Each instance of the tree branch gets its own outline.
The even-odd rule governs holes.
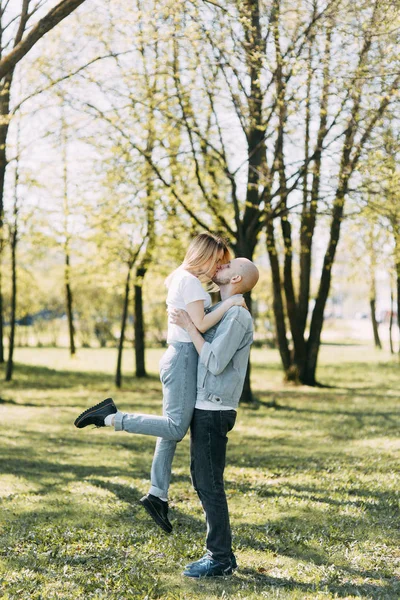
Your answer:
[[[42,37],[70,14],[86,0],[62,0],[41,19],[36,24],[24,38],[5,56],[0,61],[0,79],[7,75],[17,64]]]

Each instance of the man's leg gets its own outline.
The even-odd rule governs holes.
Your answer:
[[[207,537],[206,541],[207,553],[211,559],[223,565],[231,566],[231,534],[228,509],[223,478],[225,465],[227,434],[234,426],[236,418],[236,411],[206,411],[195,409],[191,425],[191,471],[193,484],[197,492],[206,515],[207,525]]]

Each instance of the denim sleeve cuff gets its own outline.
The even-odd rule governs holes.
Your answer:
[[[122,431],[123,429],[123,418],[125,415],[126,414],[119,411],[117,411],[117,412],[115,415],[114,426],[115,424],[115,431]]]
[[[211,344],[207,342],[205,342],[201,350],[200,357],[200,362],[204,364],[207,368],[209,366],[208,365],[211,353]]]

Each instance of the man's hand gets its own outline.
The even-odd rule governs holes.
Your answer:
[[[191,326],[195,327],[192,320],[188,314],[185,310],[177,309],[174,308],[169,311],[169,320],[170,322],[179,326],[186,330],[188,330]]]

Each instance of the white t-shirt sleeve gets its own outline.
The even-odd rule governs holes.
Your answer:
[[[185,305],[195,301],[201,300],[205,301],[209,298],[198,279],[193,277],[184,277],[181,281],[180,286],[180,290],[181,296]]]

